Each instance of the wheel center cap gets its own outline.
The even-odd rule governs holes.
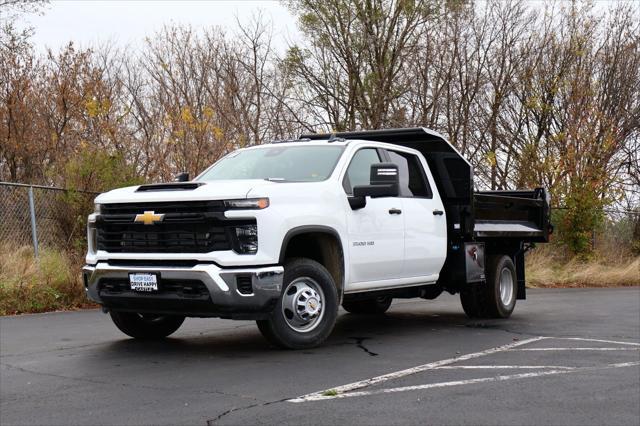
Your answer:
[[[307,300],[305,308],[310,315],[314,315],[318,312],[320,305],[319,301],[316,298],[312,297]]]

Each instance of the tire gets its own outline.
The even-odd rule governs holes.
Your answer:
[[[375,297],[377,298],[349,301],[344,301],[342,305],[343,308],[350,313],[355,314],[375,315],[384,314],[390,307],[393,299],[388,296]]]
[[[186,318],[182,316],[168,316],[148,314],[142,314],[126,312],[111,311],[110,314],[112,320],[119,330],[131,337],[139,339],[152,340],[161,339],[166,337],[177,331]]]
[[[258,329],[268,341],[276,346],[291,349],[304,349],[318,346],[325,341],[333,329],[337,317],[338,307],[338,297],[336,287],[332,277],[323,265],[313,260],[304,258],[298,258],[287,261],[285,268],[282,294],[268,320],[257,320]]]
[[[479,290],[481,290],[477,284],[472,284],[470,288],[463,290],[460,294],[460,298],[463,309],[465,313],[468,318],[479,318],[483,317],[483,313],[481,312],[479,299],[481,295]]]
[[[470,318],[508,318],[512,313],[515,307],[517,294],[517,280],[515,267],[511,259],[507,256],[501,255],[489,256],[486,266],[486,283],[482,284],[474,285],[470,288],[460,293],[460,298],[465,314]]]

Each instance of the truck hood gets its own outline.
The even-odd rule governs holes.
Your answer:
[[[246,198],[248,193],[253,189],[268,186],[277,185],[276,183],[263,180],[223,180],[219,181],[203,182],[203,184],[195,189],[173,190],[156,190],[136,192],[140,186],[133,186],[116,189],[99,195],[95,200],[96,203],[126,203],[149,202],[178,201],[218,200],[227,199],[239,199]]]

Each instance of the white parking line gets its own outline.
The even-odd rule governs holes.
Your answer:
[[[584,338],[574,337],[555,337],[552,339],[557,340],[566,340],[579,341],[594,342],[605,343],[618,344],[625,345],[636,346],[640,347],[640,343],[620,341],[605,340],[599,339]]]
[[[508,350],[520,346],[542,340],[548,338],[543,336],[538,336],[482,351],[434,362],[387,374],[347,384],[330,389],[316,392],[288,400],[290,402],[298,403],[312,400],[316,397],[322,397],[328,392],[340,394],[376,384],[433,369],[445,365],[476,358]]]
[[[561,347],[557,348],[528,348],[512,349],[508,351],[640,351],[640,347],[636,348],[632,348],[626,347],[622,348],[600,347]]]
[[[561,366],[547,366],[539,365],[535,366],[529,365],[530,366],[524,365],[474,365],[470,366],[454,365],[447,366],[443,366],[434,368],[434,370],[440,370],[471,369],[567,369],[569,370],[574,369],[577,367]]]
[[[593,371],[634,366],[640,365],[640,361],[632,362],[614,364],[598,367],[579,367],[568,370],[552,370],[536,372],[515,374],[473,379],[444,382],[384,389],[369,391],[361,391],[345,393],[341,393],[334,395],[319,395],[311,397],[307,397],[304,401],[316,401],[332,399],[368,396],[389,393],[394,393],[429,389],[490,382],[494,382],[511,380],[573,373],[585,371]],[[293,402],[303,402],[301,401],[292,401]]]
[[[564,337],[558,338],[543,336],[538,336],[482,351],[433,362],[332,388],[312,393],[288,400],[288,402],[298,403],[348,397],[370,395],[392,392],[397,392],[487,382],[561,374],[573,372],[625,367],[639,365],[640,362],[623,363],[592,367],[547,366],[489,365],[466,366],[460,365],[449,365],[456,363],[493,354],[520,351],[631,351],[640,350],[640,343],[572,337]],[[538,369],[543,371],[498,376],[475,379],[453,381],[370,391],[355,391],[363,388],[426,371],[440,369]],[[551,347],[537,348],[519,348],[524,345],[547,339],[580,341],[616,344],[638,347],[620,347],[616,348],[608,347],[599,348],[595,347],[579,348],[564,347],[556,348]]]

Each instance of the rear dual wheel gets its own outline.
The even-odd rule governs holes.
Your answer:
[[[515,307],[517,295],[517,280],[515,267],[510,257],[504,255],[488,256],[486,267],[486,282],[482,284],[474,284],[469,288],[460,293],[460,298],[465,314],[470,318],[508,318],[512,313]]]

